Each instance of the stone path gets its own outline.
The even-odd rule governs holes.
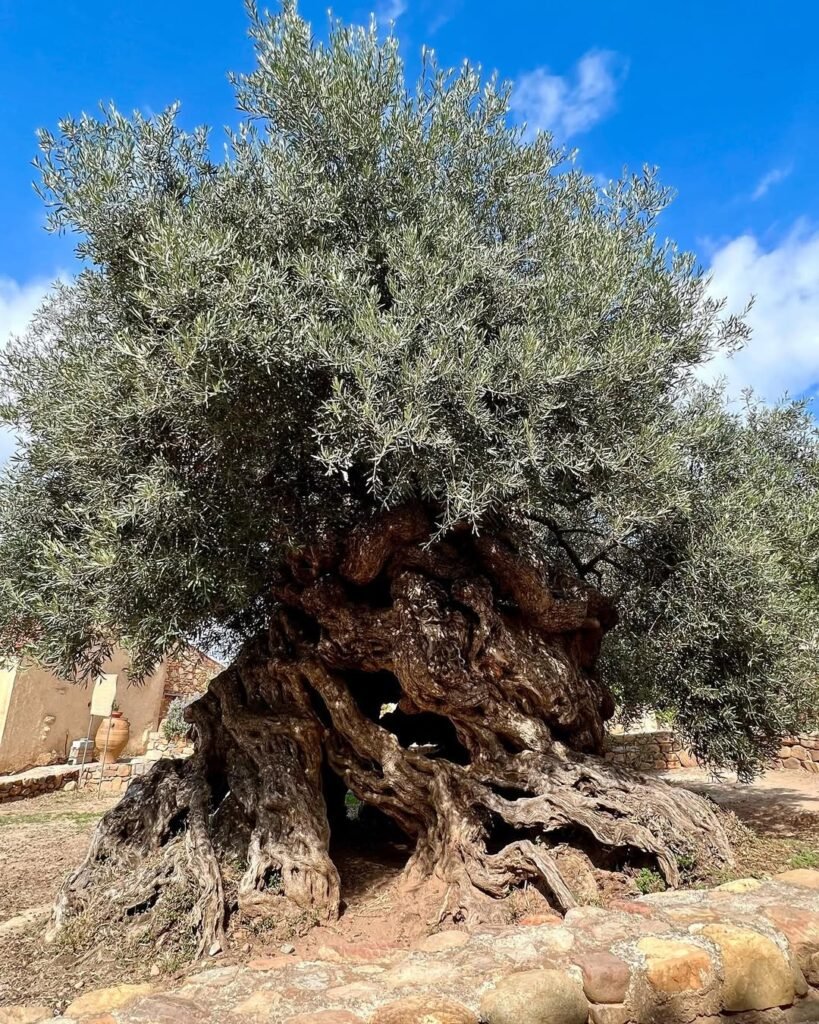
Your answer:
[[[711,890],[667,892],[613,904],[609,908],[578,907],[561,919],[557,914],[538,915],[510,928],[439,932],[419,941],[413,949],[338,943],[319,948],[309,961],[286,954],[221,968],[212,961],[173,989],[148,984],[120,986],[79,994],[58,1019],[46,1005],[0,1009],[0,1024],[187,1024],[412,1024],[633,1024],[793,1024],[819,1021],[819,871],[799,870],[784,873],[769,881],[742,879]]]

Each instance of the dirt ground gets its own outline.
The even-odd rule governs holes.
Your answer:
[[[722,807],[733,812],[747,824],[758,830],[785,837],[797,835],[804,830],[813,828],[819,820],[819,776],[800,771],[769,771],[760,776],[751,784],[738,783],[734,775],[728,773],[720,779],[715,779],[703,770],[664,772],[663,777],[672,784],[686,787],[707,796]]]
[[[81,956],[66,948],[45,947],[41,940],[43,924],[63,876],[83,858],[96,821],[117,799],[59,792],[32,799],[0,805],[0,1006],[23,1002],[47,1002],[57,1013],[82,990],[119,982],[145,980],[161,969],[145,957],[128,957],[121,949],[99,942]],[[715,781],[702,772],[667,773],[669,782],[701,791],[734,814],[750,828],[737,841],[738,861],[730,876],[690,880],[690,884],[708,884],[744,875],[769,874],[793,866],[819,866],[819,776],[772,771],[748,787],[728,778]],[[319,946],[343,942],[367,945],[405,945],[433,930],[444,893],[427,892],[425,901],[406,897],[397,884],[410,849],[396,838],[376,842],[366,832],[333,853],[342,877],[343,914],[339,921],[292,940],[298,955],[308,956]],[[241,926],[231,932],[229,948],[218,959],[223,965],[252,957],[278,954],[281,940]],[[25,929],[3,935],[3,923],[25,911],[39,910],[39,918]],[[539,892],[520,893],[521,913],[538,911]],[[162,963],[161,974],[172,979],[195,967]]]
[[[0,804],[0,924],[26,910],[50,903],[63,876],[82,859],[88,846],[89,838],[94,826],[106,809],[116,801],[116,797],[103,797],[99,799],[81,794],[58,792],[35,798]]]

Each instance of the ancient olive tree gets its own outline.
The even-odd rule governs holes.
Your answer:
[[[75,230],[82,267],[70,282],[57,285],[26,334],[4,353],[5,416],[22,440],[0,490],[0,632],[5,651],[29,654],[69,675],[93,676],[116,642],[130,649],[136,676],[185,639],[234,650],[234,661],[189,710],[197,751],[188,761],[160,761],[101,822],[87,860],[65,884],[56,921],[81,913],[99,887],[122,916],[161,904],[164,888],[183,875],[194,881],[201,950],[222,944],[228,910],[331,918],[339,912],[339,877],[330,855],[331,793],[349,791],[390,818],[412,839],[407,884],[435,881],[446,895],[441,914],[466,919],[494,912],[512,888],[530,879],[564,909],[575,899],[551,851],[568,842],[611,866],[650,860],[674,885],[680,857],[730,857],[716,817],[700,798],[609,766],[598,756],[614,703],[667,707],[703,757],[748,771],[799,715],[815,653],[817,435],[798,406],[727,412],[718,391],[697,385],[698,368],[716,351],[744,340],[743,320],[724,315],[692,258],[655,239],[655,222],[668,197],[649,173],[599,188],[542,134],[531,142],[508,121],[507,92],[468,68],[445,75],[428,56],[416,91],[406,87],[395,40],[336,25],[323,46],[288,4],[278,17],[252,19],[257,67],[234,81],[243,121],[225,150],[178,128],[175,109],[151,120],[116,113],[67,121],[41,137],[42,190],[54,228]],[[226,893],[226,861],[243,865],[237,892]]]

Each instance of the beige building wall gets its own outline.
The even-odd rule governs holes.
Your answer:
[[[19,771],[36,763],[38,758],[55,750],[61,761],[66,759],[72,742],[87,735],[93,736],[101,719],[95,718],[88,732],[92,686],[69,682],[32,663],[23,663],[9,682],[0,674],[0,774]],[[148,733],[157,728],[163,695],[166,667],[164,662],[141,685],[129,684],[126,671],[128,659],[124,651],[116,651],[102,671],[118,675],[116,701],[130,725],[129,742],[124,754],[133,755],[145,752]],[[3,709],[4,693],[7,707],[3,726]]]
[[[2,749],[3,739],[7,722],[13,688],[19,662],[15,659],[4,663],[0,663],[0,753]]]

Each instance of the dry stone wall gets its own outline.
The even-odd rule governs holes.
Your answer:
[[[808,771],[815,774],[819,772],[819,733],[807,733],[783,739],[780,749],[772,763],[772,767],[780,769]]]
[[[201,695],[207,690],[210,680],[223,670],[224,666],[195,648],[188,648],[176,657],[168,660],[166,671],[163,698],[160,713],[160,719],[164,719],[170,704],[176,698],[186,699]]]
[[[697,763],[693,756],[686,750],[677,736],[670,731],[611,734],[606,736],[605,755],[606,759],[614,763],[642,770],[670,770],[689,767],[696,767]]]
[[[178,979],[83,990],[56,1019],[52,1007],[11,1007],[6,1020],[34,1024],[173,1024],[265,1021],[269,1024],[807,1024],[819,1022],[819,872],[799,869],[766,880],[743,878],[709,890],[669,892],[611,903],[608,907],[578,906],[564,916],[546,912],[522,919],[516,926],[441,931],[416,941],[412,948],[350,942],[324,928],[320,945],[288,945],[275,954],[243,962],[220,956],[207,968]]]
[[[168,740],[161,730],[149,734],[145,755],[105,765],[94,764],[84,770],[81,782],[81,788],[99,789],[101,793],[123,793],[133,780],[146,773],[153,763],[163,758],[190,757],[194,751],[193,742],[189,738]]]
[[[79,773],[79,767],[62,766],[33,769],[14,775],[0,777],[0,803],[35,797],[64,788],[68,785],[76,786]]]
[[[611,762],[641,770],[673,770],[698,767],[698,762],[671,730],[617,734],[608,734],[605,743],[605,758]],[[777,755],[770,763],[771,769],[804,771],[819,774],[819,733],[808,733],[783,738]]]

